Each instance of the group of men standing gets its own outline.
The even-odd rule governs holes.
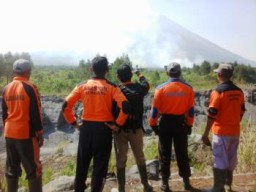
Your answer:
[[[92,192],[103,192],[112,146],[112,137],[114,137],[114,145],[115,149],[118,187],[119,192],[125,192],[125,171],[129,143],[135,158],[143,187],[145,192],[152,192],[153,188],[148,182],[143,146],[143,99],[150,89],[149,84],[140,71],[135,71],[139,81],[138,83],[131,82],[133,71],[130,65],[122,64],[117,70],[117,78],[121,81],[119,86],[108,81],[105,77],[108,71],[108,61],[106,57],[97,56],[91,62],[91,69],[95,76],[76,86],[66,98],[62,110],[66,121],[79,130],[79,140],[78,145],[75,181],[75,192],[83,192],[86,188],[86,181],[91,160],[93,160],[91,187]],[[31,69],[31,64],[28,60],[19,59],[13,64],[14,80],[4,88],[2,106],[3,112],[4,132],[6,140],[7,157],[6,166],[7,192],[17,191],[18,179],[21,174],[20,163],[25,169],[29,183],[30,192],[42,192],[42,173],[39,158],[39,148],[43,145],[41,111],[40,97],[36,87],[29,80]],[[188,137],[191,133],[194,120],[194,91],[190,85],[181,80],[181,66],[177,63],[171,63],[167,68],[168,81],[156,87],[148,122],[150,126],[159,138],[159,155],[161,179],[161,192],[170,192],[169,180],[170,174],[170,166],[173,144],[180,176],[183,178],[184,188],[191,191],[195,189],[190,183],[189,179],[191,175],[188,153]],[[223,192],[226,183],[231,190],[233,172],[237,162],[237,151],[239,142],[240,124],[245,109],[244,104],[244,96],[242,90],[233,84],[231,80],[233,69],[230,64],[220,64],[216,71],[219,84],[211,93],[208,111],[208,120],[202,140],[205,144],[209,144],[208,134],[211,128],[213,129],[214,185],[210,192]],[[82,124],[78,124],[73,109],[79,100],[83,106],[83,111],[81,116]]]

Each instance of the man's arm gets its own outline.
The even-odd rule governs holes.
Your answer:
[[[186,118],[186,122],[189,127],[192,127],[194,122],[195,115],[194,108],[194,92],[192,88],[189,96],[189,98],[188,111],[187,111],[185,116]]]
[[[156,90],[154,96],[152,105],[150,113],[150,116],[148,122],[151,127],[157,126],[157,122],[159,117],[159,108],[161,100],[159,92],[159,90]]]
[[[208,137],[209,135],[209,133],[214,122],[214,119],[213,119],[209,117],[208,116],[207,122],[207,126],[206,124],[205,130],[202,136],[202,140],[204,144],[208,145],[212,145],[211,144]]]
[[[8,115],[7,110],[8,110],[4,97],[4,93],[3,91],[2,98],[2,115],[3,125],[5,125],[5,120],[7,119]]]
[[[38,90],[36,86],[32,84],[31,85],[24,83],[23,84],[24,88],[30,99],[29,113],[30,119],[30,124],[31,128],[35,135],[35,136],[38,140],[39,147],[41,147],[42,146],[44,142],[43,135],[42,116],[42,111],[40,97]]]
[[[135,74],[138,76],[139,80],[141,86],[143,91],[143,95],[146,95],[148,92],[150,88],[149,84],[146,78],[142,75],[140,71],[136,71]]]
[[[73,114],[73,109],[76,103],[80,98],[79,89],[79,87],[78,86],[73,89],[73,90],[66,98],[64,102],[62,107],[62,111],[63,115],[67,122],[77,128],[78,128],[78,126],[76,122],[76,118],[74,112]]]
[[[113,98],[116,103],[118,108],[120,109],[119,112],[119,113],[115,121],[115,122],[118,126],[122,126],[126,121],[128,117],[128,113],[129,115],[131,108],[130,110],[130,105],[126,98],[119,88],[117,87],[115,87]]]

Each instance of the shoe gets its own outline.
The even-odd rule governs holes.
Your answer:
[[[153,187],[152,186],[148,184],[147,187],[144,187],[144,192],[153,192]]]
[[[190,183],[189,178],[183,178],[184,188],[186,190],[195,190],[195,189]]]
[[[225,185],[224,187],[226,192],[232,192],[232,188],[231,185]]]
[[[192,184],[187,183],[189,184],[185,184],[184,182],[184,189],[187,190],[193,190],[194,188],[190,185]]]
[[[171,192],[171,190],[169,188],[169,184],[167,183],[162,183],[161,186],[160,190],[161,188],[161,192]]]

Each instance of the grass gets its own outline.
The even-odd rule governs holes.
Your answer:
[[[70,160],[65,164],[65,168],[64,166],[60,171],[60,175],[63,176],[61,175],[71,176],[75,175],[76,167],[76,163],[74,161]]]
[[[240,142],[238,150],[238,163],[235,172],[240,173],[252,172],[256,172],[256,144],[255,135],[256,137],[255,123],[251,123],[251,119],[244,119],[241,124],[241,131]],[[58,159],[61,159],[63,154],[66,143],[64,141],[58,145],[56,150],[55,155],[57,159],[52,159],[52,162],[46,163],[43,169],[43,183],[46,184],[55,178],[62,175],[73,176],[75,175],[76,163],[75,158],[73,157],[59,163]],[[210,148],[203,145],[197,142],[193,142],[195,143],[190,144],[188,150],[189,150],[190,164],[194,171],[193,175],[198,175],[202,176],[212,174],[212,152]],[[150,139],[146,139],[144,143],[144,153],[146,160],[156,159],[158,155],[158,137],[153,137]],[[116,169],[115,164],[115,160],[114,147],[112,150],[111,157],[109,163],[109,172],[115,172]],[[136,163],[133,154],[129,148],[127,164],[127,169],[131,168]],[[3,172],[1,172],[0,183],[0,189],[4,192],[6,189],[6,183],[4,177]],[[19,185],[27,189],[27,182],[24,171],[21,178],[20,177]],[[201,135],[205,127],[205,123],[201,123],[200,127],[196,128],[194,133]],[[92,170],[92,164],[89,169],[88,177],[90,177]],[[176,161],[172,161],[172,168],[176,165]],[[4,166],[0,166],[0,170],[4,170]],[[209,136],[211,137],[211,133]]]
[[[256,163],[255,165],[256,159],[256,149],[255,151],[256,145],[255,135],[256,136],[255,126],[249,126],[247,127],[242,127],[241,133],[240,142],[238,153],[238,162],[237,171],[240,172],[255,172],[256,170]]]
[[[251,125],[247,120],[242,121],[241,137],[238,153],[238,164],[236,170],[237,173],[246,172],[256,172],[256,153],[255,149],[256,145],[255,135],[256,137],[255,125]],[[212,152],[209,147],[206,147],[197,143],[189,146],[189,156],[191,160],[190,164],[194,170],[194,175],[206,175],[211,174],[212,160]],[[43,183],[46,184],[58,176],[66,175],[69,176],[75,176],[76,163],[74,159],[70,159],[64,163],[56,169],[50,164],[43,169]],[[156,159],[158,155],[158,139],[153,137],[152,139],[148,140],[144,143],[144,155],[147,160]],[[115,159],[114,148],[111,154],[109,165],[109,172],[115,172]],[[128,153],[127,168],[129,169],[132,165],[136,164],[131,149]],[[25,178],[25,174],[24,170],[22,176],[19,181],[19,186],[27,189],[27,181]],[[4,192],[6,189],[6,183],[3,176],[0,179],[0,189]],[[59,155],[63,153],[63,149],[66,144],[62,144],[58,145],[57,150],[55,155]],[[198,134],[201,134],[203,128],[198,128],[197,130]],[[92,169],[92,164],[89,170],[88,177],[90,177]],[[176,166],[176,161],[172,161],[172,167]],[[4,167],[0,167],[2,171]]]
[[[255,125],[251,125],[247,120],[242,121],[241,139],[238,152],[238,164],[236,168],[237,172],[256,172],[256,153],[255,149],[256,145],[255,135],[256,137]],[[190,164],[194,169],[196,174],[201,175],[206,175],[211,174],[212,162],[212,153],[211,148],[201,144],[202,143],[195,142],[190,144],[188,149],[190,160],[191,160]],[[153,138],[144,142],[144,153],[146,160],[157,159],[158,157],[158,141],[157,137],[153,137]],[[75,175],[76,162],[74,160],[70,160],[65,163],[65,165],[55,174],[60,175],[66,175],[70,176]],[[115,158],[114,147],[111,153],[109,164],[109,172],[115,172],[116,168],[115,163]],[[127,169],[131,168],[136,163],[131,149],[128,150],[127,165]],[[194,131],[198,134],[201,135],[205,127],[205,123],[201,123],[203,124]],[[64,144],[60,144],[56,153],[62,155],[63,151]],[[88,176],[90,176],[92,169],[92,165],[90,165]],[[44,177],[48,178],[48,180],[51,178],[50,173],[48,177],[44,172]],[[171,164],[175,165],[175,161]],[[213,136],[210,133],[209,137]]]
[[[145,157],[147,160],[154,159],[158,159],[158,141],[157,137],[155,137],[152,139],[147,141],[144,145],[144,153]]]
[[[43,176],[42,181],[43,179],[43,184],[46,184],[50,182],[54,177],[54,169],[53,171],[52,167],[48,167],[44,169],[43,172]]]

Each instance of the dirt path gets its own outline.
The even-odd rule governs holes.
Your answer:
[[[246,174],[240,174],[234,175],[234,179],[232,188],[234,192],[256,192],[256,173],[250,173]],[[212,187],[213,179],[212,177],[191,177],[191,183],[197,190],[194,191],[201,191],[205,189],[209,189]],[[128,180],[126,184],[126,191],[129,192],[143,192],[142,187],[139,180],[133,180],[135,179],[131,180]],[[170,179],[169,182],[170,187],[172,191],[173,192],[184,192],[187,190],[184,190],[182,180],[180,179]],[[114,192],[113,188],[117,187],[116,181],[107,181],[105,186],[104,188],[104,192],[110,192],[111,190]],[[150,182],[153,187],[155,192],[160,192],[160,189],[161,181],[156,181],[150,180]]]

